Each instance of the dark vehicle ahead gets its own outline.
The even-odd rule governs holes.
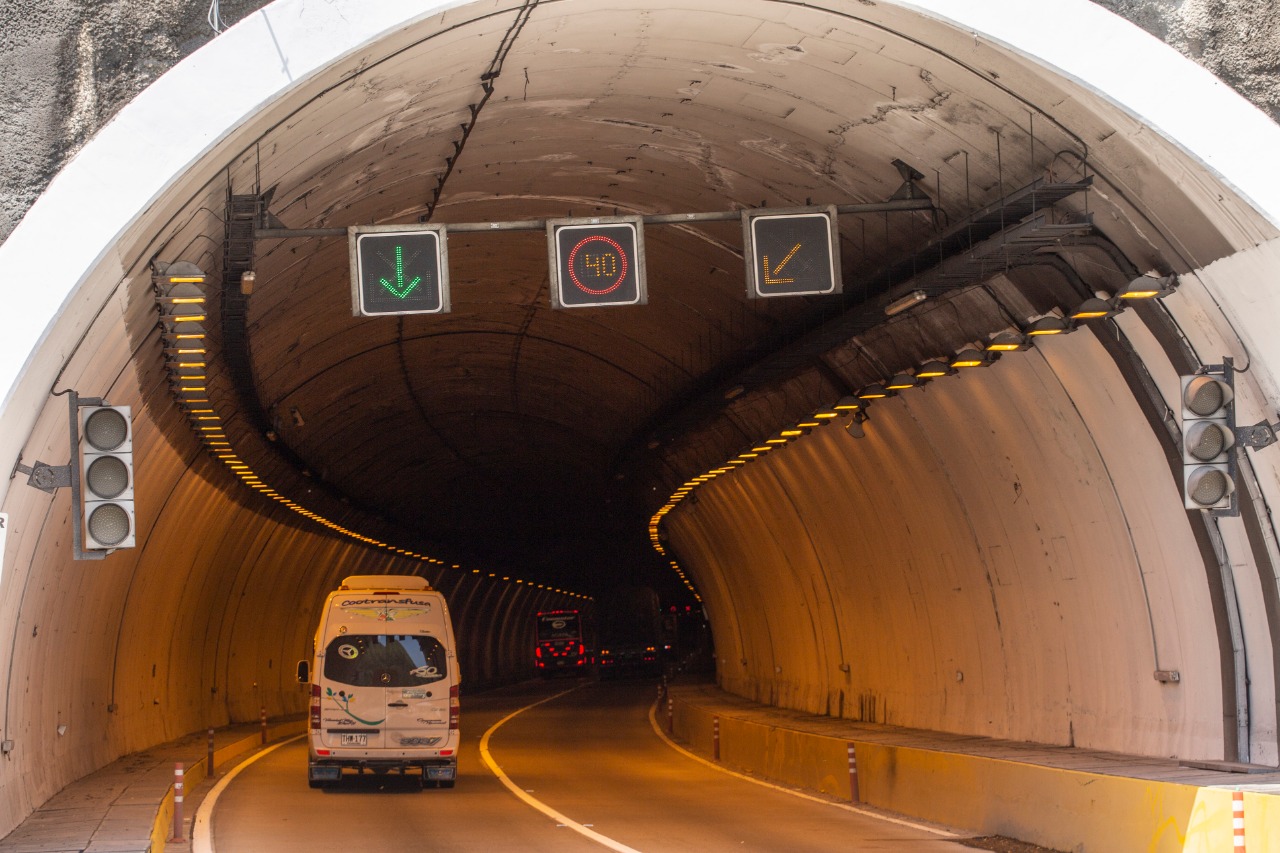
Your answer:
[[[584,641],[581,614],[576,610],[540,611],[536,616],[535,664],[540,675],[550,677],[559,673],[574,674],[584,674],[587,670],[588,656]]]
[[[656,646],[639,643],[621,643],[602,646],[597,655],[597,673],[601,679],[629,677],[634,678],[655,677],[661,674],[663,668],[659,652]]]

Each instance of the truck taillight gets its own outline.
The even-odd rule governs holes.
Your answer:
[[[319,684],[312,684],[310,707],[310,729],[318,731],[321,727],[321,690]]]
[[[458,685],[454,685],[450,688],[449,703],[449,730],[457,730],[459,727],[460,705],[459,700],[459,689]]]

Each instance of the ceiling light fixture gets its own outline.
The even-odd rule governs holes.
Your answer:
[[[932,379],[957,373],[955,368],[939,360],[932,360],[920,366],[916,371],[915,375],[917,379]]]
[[[950,362],[950,367],[958,370],[963,369],[988,366],[992,363],[991,355],[977,349],[969,348],[959,352]]]
[[[1111,302],[1095,296],[1086,300],[1067,316],[1073,321],[1077,322],[1096,319],[1105,319],[1113,317],[1120,313]]]
[[[865,412],[861,411],[854,414],[845,425],[845,429],[853,438],[863,438],[865,435],[865,431],[862,425],[870,418]]]
[[[1177,277],[1172,275],[1162,277],[1148,276],[1144,275],[1131,281],[1117,293],[1117,298],[1126,301],[1162,298],[1173,293],[1177,283]]]
[[[1030,337],[1067,334],[1075,331],[1075,327],[1065,320],[1056,316],[1048,315],[1035,320],[1026,330],[1026,335]]]
[[[892,301],[885,306],[884,310],[885,316],[893,316],[911,308],[927,299],[928,295],[922,290],[914,290],[899,298]]]
[[[1031,348],[1031,343],[1027,337],[1019,333],[1006,331],[995,335],[986,346],[987,352],[1003,352],[1024,351]]]
[[[860,411],[863,407],[863,403],[857,397],[851,396],[845,396],[832,407],[838,412],[844,413]]]

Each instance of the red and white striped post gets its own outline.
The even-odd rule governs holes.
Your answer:
[[[854,742],[849,742],[847,745],[848,765],[851,791],[851,800],[854,802],[860,802],[860,797],[856,757],[856,750]]]
[[[170,841],[177,842],[185,840],[183,835],[184,817],[184,764],[179,762],[175,764],[174,777],[174,809],[173,832]]]
[[[265,706],[262,706],[260,712],[261,736],[261,743],[266,746],[268,739],[267,716]]]
[[[215,768],[214,764],[215,754],[215,727],[209,727],[207,731],[207,751],[206,774],[209,778],[213,778],[215,774]]]
[[[1233,853],[1245,853],[1245,828],[1243,791],[1233,791],[1232,800],[1233,844]]]
[[[713,717],[713,760],[720,761],[720,723],[718,715]]]

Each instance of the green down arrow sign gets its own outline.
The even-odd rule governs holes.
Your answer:
[[[417,276],[407,284],[405,283],[403,254],[405,248],[399,244],[394,247],[396,283],[394,285],[384,277],[380,279],[382,286],[398,299],[404,299],[411,293],[422,280],[422,276]]]
[[[446,242],[443,225],[424,225],[420,226],[362,226],[349,229],[351,246],[353,314],[359,316],[399,315],[417,313],[443,313],[449,310]]]

